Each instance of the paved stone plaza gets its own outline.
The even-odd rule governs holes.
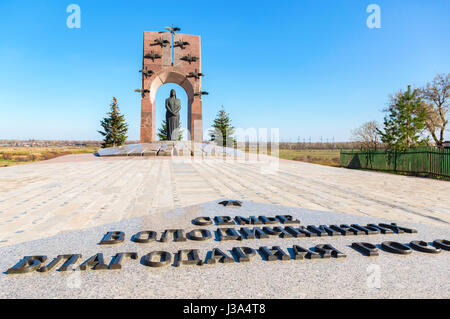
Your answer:
[[[251,163],[231,160],[176,158],[159,159],[149,157],[123,158],[101,158],[90,155],[71,155],[44,162],[4,168],[0,168],[0,247],[43,238],[65,232],[89,228],[136,217],[147,216],[160,212],[227,198],[321,211],[347,213],[361,216],[385,218],[393,221],[417,223],[448,227],[450,220],[450,183],[436,180],[338,168],[291,161],[279,161],[279,170],[266,172],[264,163]]]

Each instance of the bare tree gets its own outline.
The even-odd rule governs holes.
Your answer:
[[[363,124],[359,127],[352,131],[352,136],[351,140],[360,143],[362,148],[367,149],[375,149],[375,150],[379,148],[381,143],[380,144],[379,136],[377,130],[378,125],[376,121],[371,121]]]
[[[420,93],[422,100],[423,107],[425,108],[427,114],[426,119],[426,127],[438,147],[443,147],[444,137],[444,132],[446,131],[446,127],[448,123],[447,117],[450,101],[450,74],[438,74],[431,83],[427,83],[425,87],[420,89]]]

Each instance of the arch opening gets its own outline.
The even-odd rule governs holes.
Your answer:
[[[169,97],[171,89],[176,89],[177,98],[181,100],[180,121],[180,127],[182,131],[182,140],[184,141],[189,140],[188,130],[188,99],[186,91],[180,85],[173,83],[166,83],[161,86],[156,93],[155,104],[156,131],[156,140],[160,140],[158,135],[159,131],[162,127],[163,121],[165,121],[166,110],[165,107],[165,100]]]
[[[160,118],[155,111],[156,107],[156,97],[159,91],[160,87],[166,84],[179,86],[176,90],[178,94],[184,91],[186,99],[185,105],[187,112],[187,117],[185,120],[186,125],[183,131],[183,140],[192,140],[192,105],[195,99],[194,89],[191,83],[187,78],[187,77],[177,72],[172,71],[168,71],[156,75],[152,82],[150,84],[148,89],[150,93],[146,98],[149,103],[149,105],[151,112],[151,141],[157,141],[157,128],[161,127],[162,118],[165,118],[165,105],[161,108],[164,110],[164,116]],[[181,110],[180,119],[181,120],[183,116],[183,112]],[[158,107],[158,113],[162,109]],[[165,101],[165,97],[161,100]]]

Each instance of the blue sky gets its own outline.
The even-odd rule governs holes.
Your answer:
[[[450,0],[421,1],[415,0],[355,0],[325,1],[314,0],[244,1],[157,1],[49,0],[18,1],[0,0],[0,139],[99,139],[99,121],[107,111],[112,97],[116,96],[129,124],[129,139],[138,139],[140,126],[140,96],[132,91],[140,86],[140,68],[142,64],[142,45],[143,31],[162,31],[165,26],[173,24],[180,26],[183,33],[202,35],[202,49],[203,89],[211,93],[203,99],[204,127],[210,126],[221,105],[229,112],[236,127],[279,128],[282,141],[333,139],[340,141],[348,140],[352,129],[369,120],[382,121],[384,108],[390,94],[411,84],[419,86],[431,80],[435,74],[450,71]],[[381,29],[370,29],[366,26],[367,6],[373,3],[381,7]],[[81,7],[81,29],[68,29],[66,7],[73,2]],[[157,124],[164,116],[163,101],[174,85],[164,85],[157,94]],[[177,91],[183,102],[182,125],[186,126],[186,96],[179,87]]]

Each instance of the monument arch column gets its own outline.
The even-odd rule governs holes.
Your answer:
[[[190,136],[190,140],[197,142],[203,142],[202,111],[201,76],[201,63],[200,36],[180,34],[175,33],[173,44],[171,33],[149,32],[144,32],[143,64],[142,73],[141,122],[140,143],[148,143],[156,141],[156,120],[155,113],[156,93],[160,86],[167,83],[174,83],[180,85],[185,91],[188,98],[188,105],[181,108],[186,108],[188,121],[187,126]],[[173,62],[172,59],[172,45],[173,47]]]

